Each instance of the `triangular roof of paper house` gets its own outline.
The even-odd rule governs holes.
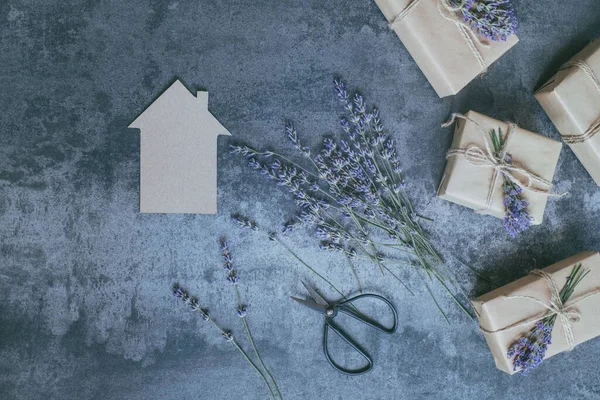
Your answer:
[[[166,90],[141,114],[128,127],[133,128],[140,129],[143,134],[145,124],[155,125],[158,121],[166,126],[176,123],[181,124],[182,122],[193,126],[198,126],[200,131],[215,135],[231,135],[227,130],[208,110],[208,92],[202,91],[198,91],[196,97],[189,91],[181,81],[177,80]],[[165,133],[171,130],[166,129]]]

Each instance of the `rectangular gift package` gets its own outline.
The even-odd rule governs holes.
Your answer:
[[[456,94],[476,77],[486,71],[488,67],[519,41],[516,35],[512,35],[505,41],[494,42],[490,41],[487,45],[483,45],[477,35],[463,24],[460,16],[453,15],[453,20],[443,9],[442,0],[375,0],[391,27],[397,34],[437,93],[440,98]]]
[[[535,322],[520,326],[519,322],[534,319],[538,316],[543,316],[548,310],[541,304],[530,299],[516,298],[506,298],[514,296],[527,296],[549,305],[551,295],[546,281],[540,276],[529,275],[486,294],[472,301],[477,313],[482,330],[496,333],[483,333],[494,358],[497,368],[510,374],[517,372],[513,370],[512,360],[507,357],[509,347],[533,328]],[[579,264],[589,273],[576,287],[570,299],[565,305],[572,311],[576,310],[581,316],[578,321],[571,322],[574,344],[577,345],[600,335],[600,295],[597,291],[600,286],[600,252],[583,252],[542,270],[549,274],[559,290],[563,288],[572,269]],[[552,343],[548,346],[545,359],[569,349],[563,326],[558,319],[552,332]],[[570,301],[576,303],[569,307]]]
[[[590,174],[598,186],[600,186],[600,38],[593,41],[564,66],[545,84],[534,94],[537,99],[563,137],[564,142],[568,144]]]
[[[503,179],[496,179],[495,187],[491,187],[495,173],[494,169],[490,166],[473,165],[466,157],[452,157],[448,159],[444,174],[438,190],[438,197],[473,209],[485,214],[491,215],[504,219],[505,212],[504,199],[502,187]],[[517,126],[506,142],[506,154],[510,156],[514,164],[522,166],[531,172],[552,183],[562,146],[560,142],[526,130]],[[508,124],[470,110],[466,115],[466,119],[457,119],[452,149],[465,149],[474,146],[485,152],[486,143],[482,133],[489,135],[492,129],[501,129],[504,136],[508,131]],[[532,224],[537,225],[541,224],[548,198],[547,194],[524,189],[523,196],[529,203],[528,211],[532,218]],[[514,173],[519,177],[519,181],[527,182],[526,178]],[[492,197],[488,207],[488,197],[491,193]],[[551,187],[542,189],[552,190]]]

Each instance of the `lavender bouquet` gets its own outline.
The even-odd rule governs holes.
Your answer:
[[[176,285],[173,290],[174,296],[179,299],[194,311],[199,313],[203,320],[211,323],[216,329],[220,331],[222,337],[236,348],[241,353],[244,358],[259,375],[267,387],[271,399],[283,399],[279,389],[275,380],[265,364],[257,348],[247,321],[248,306],[242,302],[240,292],[238,288],[239,278],[238,271],[234,268],[232,255],[226,240],[222,239],[220,244],[223,261],[223,265],[226,275],[226,279],[233,288],[235,294],[236,304],[236,314],[242,321],[246,333],[257,361],[253,361],[247,352],[242,348],[240,344],[234,337],[232,332],[223,328],[212,318],[207,309],[201,306],[198,299],[190,296],[185,290]]]
[[[529,214],[528,209],[529,203],[522,198],[523,189],[504,174],[503,175],[503,188],[505,212],[504,222],[506,230],[511,237],[515,238],[522,232],[530,228],[532,219]],[[498,133],[493,129],[490,134],[494,148],[497,157],[499,157],[505,144],[503,135],[501,129],[498,129]],[[512,162],[512,158],[508,153],[505,157],[505,161],[510,164]]]
[[[509,349],[507,353],[507,357],[513,360],[513,370],[518,371],[523,375],[527,375],[536,368],[543,362],[548,346],[552,344],[552,333],[557,317],[555,314],[538,321],[528,334],[518,339]],[[590,272],[583,269],[581,264],[577,264],[568,277],[565,285],[560,292],[560,297],[562,304],[566,304],[572,295],[576,287],[585,277]]]
[[[450,4],[455,8],[459,10],[462,15],[464,21],[470,26],[473,31],[487,39],[494,41],[506,41],[507,38],[516,32],[517,26],[517,21],[514,10],[510,0],[450,0]]]
[[[443,262],[430,243],[419,221],[428,219],[418,216],[405,193],[407,185],[393,139],[385,132],[378,110],[374,108],[369,109],[361,95],[350,96],[342,82],[335,80],[334,85],[337,97],[348,115],[340,120],[344,138],[337,140],[326,138],[321,151],[313,155],[311,151],[301,140],[292,124],[287,125],[285,131],[290,143],[303,158],[305,162],[296,162],[273,151],[261,151],[248,146],[230,145],[230,152],[249,157],[249,167],[291,192],[300,210],[298,216],[284,226],[283,232],[287,233],[300,226],[311,226],[319,240],[321,249],[344,254],[349,262],[360,256],[366,257],[378,266],[382,275],[387,271],[400,280],[388,267],[388,261],[398,261],[379,249],[403,256],[403,262],[414,268],[420,278],[423,270],[427,277],[441,283],[464,311],[468,313],[446,284],[450,276],[443,269]]]

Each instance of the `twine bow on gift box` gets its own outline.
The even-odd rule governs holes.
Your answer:
[[[482,67],[482,73],[487,72],[487,65],[483,56],[477,47],[476,43],[484,47],[489,47],[489,43],[478,36],[462,18],[458,12],[466,5],[466,0],[459,0],[455,6],[448,0],[434,0],[438,2],[438,10],[440,15],[445,19],[455,24],[468,46],[474,56]],[[406,8],[389,22],[388,26],[392,29],[409,15],[422,0],[413,0]]]
[[[561,292],[555,282],[551,275],[541,270],[533,270],[529,274],[537,276],[544,280],[550,293],[550,298],[547,302],[531,296],[521,295],[502,296],[504,300],[515,299],[521,299],[531,301],[544,307],[546,311],[536,316],[515,323],[497,330],[490,330],[483,328],[480,324],[480,330],[485,334],[494,334],[529,325],[556,315],[561,324],[568,347],[569,351],[573,349],[576,345],[575,338],[572,327],[573,323],[578,323],[582,317],[581,313],[575,307],[575,305],[590,297],[600,294],[600,288],[590,291],[583,295],[565,304],[561,297]]]
[[[569,145],[585,143],[600,132],[600,118],[594,122],[590,128],[582,134],[566,135],[562,136],[563,141]],[[580,68],[591,81],[600,95],[600,81],[590,66],[583,60],[575,61],[569,62],[562,67],[561,70],[572,68]]]
[[[449,151],[446,156],[447,159],[458,157],[462,157],[471,165],[477,167],[493,169],[493,175],[484,208],[477,211],[481,213],[487,213],[491,208],[497,187],[498,180],[503,176],[522,188],[528,191],[554,197],[562,197],[567,193],[556,194],[551,192],[552,182],[538,175],[526,168],[514,162],[511,157],[507,153],[508,143],[517,126],[515,123],[508,123],[508,130],[505,136],[504,143],[500,151],[496,153],[486,133],[476,121],[462,114],[454,113],[449,121],[443,124],[442,127],[449,127],[458,119],[462,119],[470,122],[476,125],[478,130],[481,134],[485,145],[484,149],[476,145],[471,145],[464,149],[453,149]],[[519,176],[526,178],[526,183],[524,185]],[[541,188],[535,186],[541,186]]]

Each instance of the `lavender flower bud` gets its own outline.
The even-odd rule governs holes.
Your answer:
[[[286,133],[291,143],[295,148],[300,149],[301,145],[295,128],[292,123],[287,123],[285,129]]]
[[[227,341],[233,341],[234,339],[232,332],[228,331],[226,331],[222,333],[223,338]]]
[[[340,80],[334,80],[334,85],[336,93],[338,98],[343,104],[347,104],[349,101],[349,99],[347,91],[346,91],[344,83]]]
[[[341,119],[340,122],[344,131],[344,132],[349,133],[350,131],[350,127],[346,119]]]
[[[181,299],[182,299],[187,295],[183,289],[177,286],[174,286],[173,291],[174,298],[175,297]]]
[[[240,146],[230,145],[229,147],[231,155],[232,154],[239,154],[250,157],[258,154],[259,153],[255,150],[247,146]]]
[[[282,233],[284,233],[284,234],[293,232],[295,229],[300,223],[300,221],[296,219],[297,220],[293,220],[289,221],[283,226]]]
[[[319,246],[321,250],[324,250],[338,252],[343,252],[344,250],[342,246],[338,244],[331,242],[321,242]]]
[[[355,109],[358,113],[363,114],[366,112],[366,105],[362,96],[358,94],[355,94],[354,98],[353,102],[354,100]]]
[[[238,227],[250,229],[254,231],[258,231],[259,230],[258,226],[255,222],[250,220],[247,218],[240,216],[231,216],[232,220]]]
[[[350,248],[347,252],[347,254],[350,260],[354,260],[356,258],[357,254],[356,250],[354,248]]]
[[[251,158],[248,163],[248,166],[254,169],[259,169],[263,166],[256,160],[257,159]]]
[[[227,280],[233,285],[237,285],[239,281],[239,276],[238,276],[236,271],[231,271],[229,275],[227,276]]]
[[[242,318],[246,317],[247,313],[247,311],[248,307],[245,305],[241,305],[238,307],[237,314],[240,318]]]
[[[271,170],[275,171],[281,168],[281,161],[278,159],[274,159],[270,166]]]

